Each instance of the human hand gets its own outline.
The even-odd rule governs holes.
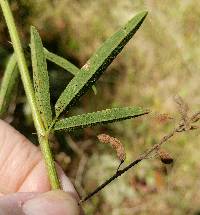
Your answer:
[[[45,167],[40,150],[21,134],[4,121],[0,120],[0,215],[18,215],[22,214],[31,215],[78,215],[81,213],[77,202],[78,196],[73,186],[60,167],[57,167],[62,187],[65,192],[59,190],[55,191],[50,191],[50,186]]]

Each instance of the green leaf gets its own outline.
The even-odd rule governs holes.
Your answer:
[[[88,61],[78,74],[72,79],[63,92],[56,103],[55,107],[56,115],[57,117],[66,107],[67,111],[73,103],[82,95],[83,95],[88,88],[96,81],[121,51],[123,48],[132,37],[139,28],[146,16],[148,12],[141,12],[131,19],[128,23],[112,36],[104,42],[104,43],[94,54]]]
[[[32,59],[33,75],[34,84],[36,100],[38,109],[40,111],[42,118],[44,124],[46,129],[51,125],[52,119],[52,114],[50,102],[49,83],[49,78],[47,68],[46,59],[43,51],[43,47],[41,39],[36,29],[32,26],[31,29],[31,55]]]
[[[81,71],[80,69],[66,59],[62,57],[60,57],[60,56],[49,51],[45,48],[44,47],[44,52],[47,60],[51,61],[52,62],[69,72],[73,75],[75,76],[76,75]],[[95,86],[93,84],[92,89],[95,95],[97,94],[97,90]]]
[[[56,64],[62,68],[66,70],[71,73],[71,74],[75,76],[75,75],[79,73],[80,69],[78,68],[66,59],[55,54],[49,51],[45,48],[44,47],[44,51],[46,58],[47,59],[52,62]]]
[[[19,76],[19,72],[17,68],[17,63],[16,58],[14,54],[12,54],[8,61],[7,65],[2,81],[0,91],[0,116],[4,116],[3,115],[7,110],[11,100],[12,99],[13,91],[15,87]]]
[[[80,128],[88,127],[93,126],[100,124],[113,123],[111,122],[119,121],[136,117],[149,113],[150,112],[139,107],[125,107],[123,108],[116,108],[108,109],[101,111],[74,116],[57,121],[54,127],[54,130],[64,130],[62,129],[69,131]]]

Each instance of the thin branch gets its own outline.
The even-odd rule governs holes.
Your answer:
[[[79,201],[81,202],[78,203],[82,203],[86,201],[92,197],[94,195],[104,188],[106,186],[112,182],[114,180],[120,176],[128,170],[137,164],[144,159],[141,158],[139,159],[137,159],[130,164],[126,167],[123,169],[118,171],[111,177],[107,180],[101,185],[94,190],[93,192],[89,193],[86,197]]]
[[[158,144],[156,144],[148,150],[133,161],[127,166],[124,169],[120,170],[119,170],[112,176],[99,186],[92,192],[87,195],[87,196],[80,200],[80,204],[86,201],[96,194],[104,188],[114,180],[136,165],[142,161],[143,160],[149,158],[149,157],[152,153],[153,152],[158,150],[161,146],[161,145],[165,143],[177,133],[186,131],[188,130],[187,126],[184,121],[181,121],[178,125],[178,126],[174,128],[171,132],[163,137]],[[190,124],[190,126],[189,130],[193,130],[199,128],[193,125],[193,123],[195,123],[200,120],[200,111],[198,111],[198,112],[192,115],[189,120]]]

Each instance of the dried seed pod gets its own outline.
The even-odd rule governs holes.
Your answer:
[[[101,134],[97,136],[97,137],[101,143],[103,143],[111,145],[114,150],[115,148],[116,153],[117,151],[117,156],[122,163],[126,158],[126,155],[125,150],[121,142],[116,138],[110,136],[106,134]]]
[[[181,116],[181,118],[183,121],[185,126],[185,130],[189,130],[191,128],[190,121],[188,116],[189,108],[188,104],[178,95],[177,94],[174,98],[175,101],[178,107],[178,110]]]
[[[159,149],[157,152],[160,158],[161,162],[165,164],[169,164],[173,163],[173,159],[168,152],[162,149]]]
[[[112,137],[106,134],[101,134],[97,136],[98,140],[102,143],[109,144]]]
[[[177,94],[174,98],[175,101],[178,106],[179,110],[181,114],[186,115],[189,110],[189,108],[188,104],[184,101],[182,97],[178,95]]]
[[[198,121],[199,119],[200,121],[200,112],[198,112],[191,117],[191,122],[194,123]]]

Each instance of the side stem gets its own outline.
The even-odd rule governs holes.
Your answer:
[[[92,192],[90,193],[85,197],[79,201],[79,204],[83,203],[92,197],[120,176],[133,167],[138,164],[145,159],[147,159],[152,153],[152,152],[156,151],[165,143],[171,138],[178,132],[188,131],[187,130],[187,128],[184,122],[180,122],[178,126],[175,128],[168,134],[163,137],[158,144],[153,145],[151,148],[141,155],[135,160],[133,161],[127,166],[121,170],[119,170],[112,176],[99,186]],[[200,111],[198,111],[198,112],[194,114],[189,118],[189,122],[191,123],[189,130],[191,130],[199,128],[199,127],[194,125],[193,123],[195,123],[200,120]]]

